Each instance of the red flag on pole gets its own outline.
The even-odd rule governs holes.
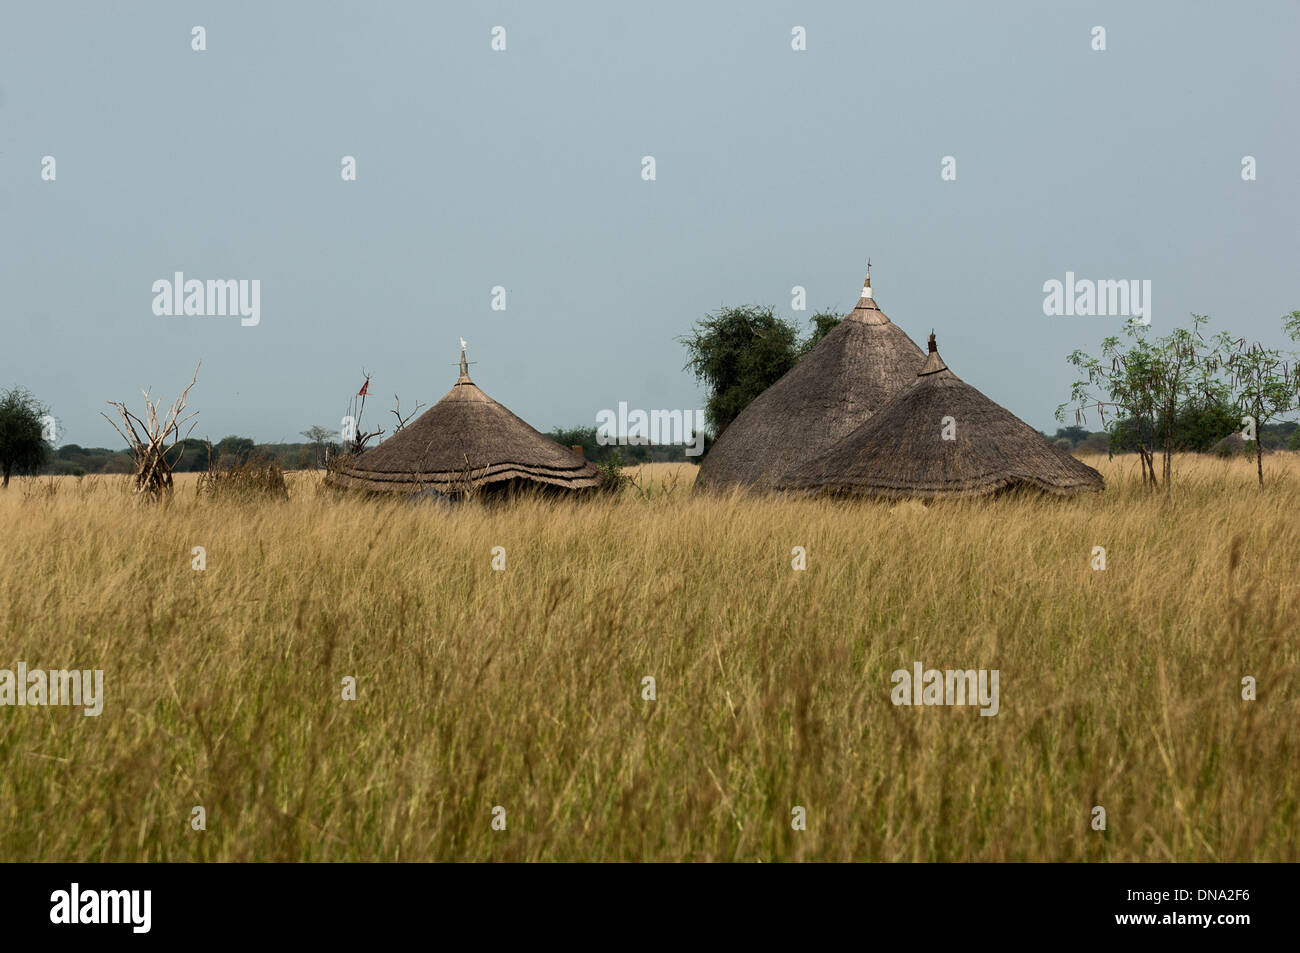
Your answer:
[[[357,396],[364,396],[368,394],[369,377],[368,379],[367,377],[364,383]]]

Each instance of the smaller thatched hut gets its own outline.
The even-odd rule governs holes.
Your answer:
[[[592,463],[548,438],[481,391],[469,377],[466,355],[462,348],[459,377],[452,389],[415,421],[372,449],[344,462],[325,479],[328,485],[367,492],[413,494],[430,489],[449,496],[464,496],[482,491],[491,493],[528,488],[564,493],[594,489],[598,484],[598,471]]]
[[[1210,452],[1218,456],[1228,457],[1238,455],[1256,455],[1255,441],[1248,440],[1239,432],[1234,432],[1220,440],[1213,445]],[[1263,448],[1261,452],[1266,455],[1273,453],[1269,448]]]
[[[1020,487],[1061,495],[1104,488],[1101,475],[1066,452],[951,372],[938,353],[934,335],[930,335],[928,356],[915,381],[899,393],[864,424],[796,472],[793,486],[802,491],[895,498],[955,498],[985,495]]]

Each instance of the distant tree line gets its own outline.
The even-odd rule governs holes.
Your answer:
[[[1255,454],[1260,483],[1264,482],[1261,455],[1265,449],[1300,449],[1300,425],[1279,419],[1300,411],[1300,382],[1294,356],[1223,333],[1207,337],[1202,331],[1210,318],[1193,314],[1191,325],[1154,338],[1147,327],[1130,321],[1121,336],[1105,337],[1098,357],[1077,349],[1067,359],[1081,374],[1071,387],[1071,401],[1056,408],[1062,423],[1068,404],[1073,404],[1076,421],[1048,439],[1077,452],[1138,453],[1147,485],[1170,484],[1173,453],[1211,450],[1236,432]],[[778,316],[771,306],[724,307],[695,323],[690,333],[679,339],[689,352],[686,366],[707,388],[705,449],[755,397],[778,380],[840,323],[841,317],[828,310],[814,314],[805,333],[794,320]],[[130,452],[69,444],[55,450],[45,437],[50,412],[23,388],[0,391],[0,468],[6,486],[12,474],[130,473]],[[256,444],[252,438],[230,435],[215,443],[193,438],[182,440],[168,452],[167,460],[177,472],[191,472],[252,461],[274,463],[287,470],[320,467],[344,450],[335,432],[316,426],[302,432],[308,443]],[[600,445],[595,426],[553,429],[550,436],[563,446],[581,446],[585,457],[596,462],[700,462],[681,445]],[[1283,332],[1300,342],[1300,310],[1282,317]],[[1087,413],[1096,413],[1105,429],[1094,432],[1085,427]],[[398,431],[414,413],[404,418],[398,408]]]
[[[228,437],[215,444],[193,437],[167,454],[175,472],[202,472],[209,468],[209,447],[212,461],[221,465],[257,461],[276,462],[284,470],[315,468],[324,456],[315,442],[258,444],[245,437]],[[581,446],[585,458],[599,464],[617,457],[624,463],[673,462],[699,463],[703,456],[687,456],[681,445],[598,445],[596,426],[566,428],[556,428],[548,435],[564,447]],[[66,444],[51,452],[46,461],[34,470],[25,469],[14,472],[54,475],[121,474],[131,473],[131,457],[129,451]],[[1128,453],[1136,451],[1135,427],[1121,424],[1111,433],[1074,426],[1060,428],[1044,436],[1066,449],[1081,453]],[[1178,450],[1209,452],[1222,437],[1240,427],[1238,419],[1219,420],[1200,426],[1194,438],[1179,438]],[[1260,431],[1265,450],[1300,450],[1300,425],[1294,422],[1267,424]],[[338,441],[327,441],[331,458],[343,450]],[[705,434],[705,453],[713,441]]]
[[[211,465],[226,467],[239,465],[249,462],[278,464],[283,470],[315,468],[321,458],[321,448],[315,443],[255,443],[252,438],[230,435],[214,443],[204,439],[187,438],[168,451],[166,457],[174,472],[181,473],[207,471]],[[45,463],[33,472],[52,475],[123,474],[131,472],[132,464],[130,451],[82,447],[76,444],[66,444],[51,452]],[[341,452],[341,444],[330,442],[331,455]]]
[[[1113,431],[1092,431],[1080,426],[1058,428],[1054,434],[1040,433],[1062,448],[1081,453],[1106,453],[1111,454],[1132,453],[1137,451],[1137,424],[1131,419],[1117,420]],[[1221,412],[1203,414],[1196,419],[1181,420],[1175,433],[1174,444],[1176,452],[1211,452],[1222,441],[1223,437],[1240,430],[1240,418]],[[1300,450],[1300,424],[1290,421],[1265,424],[1259,432],[1262,445],[1265,450]]]
[[[637,464],[655,462],[688,462],[699,463],[704,455],[687,455],[687,449],[694,449],[694,442],[690,446],[665,444],[611,444],[601,445],[598,439],[598,429],[595,425],[586,427],[555,428],[547,436],[566,447],[581,446],[584,458],[599,463],[614,461],[626,464]],[[712,442],[707,432],[704,436],[703,450],[705,454]]]

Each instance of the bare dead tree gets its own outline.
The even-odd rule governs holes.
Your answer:
[[[397,418],[398,423],[393,433],[400,432],[409,422],[412,418],[416,416],[423,405],[417,401],[414,410],[404,417],[400,411],[400,398],[395,394],[395,398],[396,408],[391,411]]]
[[[160,418],[158,411],[161,399],[151,401],[151,388],[143,391],[146,409],[143,418],[129,411],[123,403],[114,401],[107,402],[116,409],[122,421],[122,427],[106,414],[102,414],[127,443],[132,453],[134,470],[133,491],[137,496],[156,500],[169,498],[173,490],[172,463],[166,458],[170,451],[189,436],[194,424],[182,436],[179,429],[196,416],[197,411],[183,417],[189,392],[195,384],[201,361],[196,367],[191,383],[172,404],[166,414]],[[180,453],[174,462],[178,463],[185,449],[182,443]]]

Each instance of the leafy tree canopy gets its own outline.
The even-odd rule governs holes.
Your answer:
[[[831,330],[838,324],[840,317],[830,312],[819,312],[810,319],[813,327],[809,335],[803,339],[795,322],[777,316],[771,306],[725,307],[697,322],[689,334],[679,339],[689,351],[687,367],[709,390],[705,411],[706,422],[715,435],[719,435],[750,402],[787,372]]]
[[[43,418],[50,412],[25,388],[15,387],[0,394],[0,470],[3,474],[3,486],[8,486],[12,473],[29,474],[37,472],[51,456],[52,447],[44,438]]]

